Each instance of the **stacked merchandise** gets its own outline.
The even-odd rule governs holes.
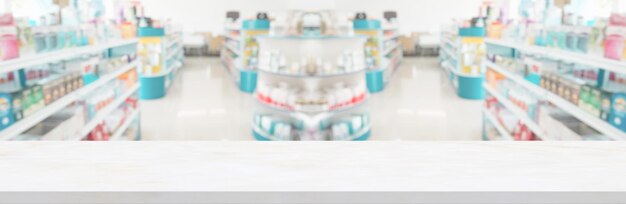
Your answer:
[[[66,4],[61,3],[53,6],[53,12],[35,16],[20,16],[14,19],[12,13],[2,14],[1,30],[14,30],[15,36],[3,35],[0,50],[1,60],[0,65],[3,69],[0,73],[0,140],[96,140],[90,135],[98,131],[112,133],[121,137],[131,125],[137,126],[136,120],[138,113],[137,107],[125,108],[132,102],[137,89],[135,40],[130,38],[134,38],[134,23],[122,20],[125,15],[120,15],[115,22],[106,20],[100,13],[104,8],[97,0],[81,0]],[[19,13],[19,2],[15,13]],[[29,10],[34,8],[20,8]]]
[[[67,50],[74,48],[91,46],[128,38],[133,38],[134,27],[132,23],[127,22],[121,23],[114,23],[111,21],[103,20],[101,16],[89,16],[85,12],[93,12],[105,9],[97,4],[93,4],[86,0],[75,1],[76,4],[72,6],[66,5],[54,5],[57,7],[63,7],[59,11],[43,14],[40,16],[22,16],[16,17],[11,13],[0,13],[0,61],[5,61],[18,58],[24,58],[39,54]],[[33,8],[21,8],[24,9],[35,9]]]
[[[259,105],[253,121],[254,136],[259,140],[298,141],[305,140],[309,141],[332,140],[344,141],[349,140],[366,140],[370,134],[370,119],[364,105],[368,97],[365,78],[366,63],[363,44],[367,41],[365,37],[351,36],[265,36],[257,38],[260,47],[259,60],[259,80],[256,95]]]
[[[516,115],[507,121],[500,120],[499,109],[489,104],[487,108],[486,118],[495,118],[490,125],[506,126],[519,120],[531,130],[533,136],[542,140],[626,140],[626,71],[626,62],[623,56],[625,39],[621,36],[626,33],[624,21],[626,16],[609,10],[617,7],[610,7],[602,9],[600,1],[573,1],[569,4],[549,1],[521,1],[521,16],[517,21],[504,19],[508,14],[506,5],[510,2],[491,4],[491,10],[501,10],[500,14],[489,18],[489,35],[492,39],[487,40],[489,56],[485,64],[488,69],[486,88],[492,96],[487,99],[503,105],[512,104],[522,105],[505,107]],[[590,8],[597,8],[601,11],[606,11],[604,16],[588,16]],[[511,136],[511,131],[503,131],[502,135],[506,137]]]

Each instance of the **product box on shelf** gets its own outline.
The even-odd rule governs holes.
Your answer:
[[[87,140],[90,141],[105,141],[109,140],[109,136],[108,131],[105,130],[104,124],[100,124],[87,136]]]
[[[27,20],[23,19],[25,20],[19,20],[17,24],[18,33],[18,37],[19,51],[20,56],[26,56],[30,55],[35,54],[36,50],[34,35],[32,27],[28,24]]]
[[[606,32],[607,37],[605,43],[605,57],[610,59],[621,60],[626,59],[626,15],[625,15],[615,13],[610,16],[609,21],[609,25]]]
[[[0,61],[3,61],[13,59],[19,57],[19,53],[18,36],[17,28],[14,23],[13,16],[10,14],[0,14]]]
[[[23,96],[23,107],[22,105],[24,117],[27,117],[31,115],[44,107],[45,105],[43,92],[41,86],[36,85],[30,88],[26,89],[22,92]]]
[[[525,125],[520,122],[519,124],[518,122],[518,127],[515,128],[514,134],[513,134],[516,141],[533,141],[538,140],[538,139],[534,133]]]
[[[601,114],[601,105],[602,91],[596,88],[586,85],[581,87],[579,95],[579,107],[594,116],[600,118]]]
[[[99,79],[99,65],[101,61],[99,57],[92,57],[86,60],[80,60],[67,62],[65,66],[68,70],[79,71],[80,69],[82,79],[82,83],[83,82],[85,86],[96,81]]]
[[[613,94],[612,106],[612,110],[610,116],[610,122],[611,124],[625,132],[626,132],[626,93],[615,93],[617,94]]]
[[[14,111],[13,106],[13,101],[16,100],[20,101],[19,97],[18,99],[14,98],[20,96],[18,95],[7,93],[0,93],[0,130],[6,129],[8,127],[12,125],[15,121]]]
[[[601,100],[601,109],[600,118],[605,121],[610,122],[610,117],[613,110],[613,98],[614,92],[608,91],[602,91]]]

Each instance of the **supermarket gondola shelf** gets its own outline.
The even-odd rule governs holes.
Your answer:
[[[224,47],[228,48],[230,50],[235,53],[241,53],[241,51],[237,48],[228,43],[224,43]]]
[[[543,98],[564,111],[568,112],[570,114],[596,130],[615,140],[626,140],[626,133],[614,127],[607,122],[588,113],[561,97],[525,80],[525,79],[502,68],[498,65],[486,60],[485,62],[485,66],[503,75],[509,79],[522,86],[539,97]]]
[[[123,140],[122,137],[123,135],[135,121],[139,118],[140,114],[140,110],[136,110],[132,112],[131,115],[126,118],[124,122],[116,131],[111,137],[110,140],[115,141]]]
[[[364,141],[368,140],[371,134],[371,126],[369,123],[368,125],[360,130],[356,133],[350,136],[349,136],[347,141]],[[252,124],[253,128],[253,134],[255,138],[259,141],[280,141],[271,135],[254,124]]]
[[[619,61],[605,58],[598,56],[594,56],[586,54],[579,53],[553,48],[544,47],[532,45],[527,45],[520,43],[510,41],[495,39],[487,39],[484,41],[488,44],[512,48],[516,49],[522,52],[535,54],[540,55],[551,58],[579,64],[590,65],[609,71],[621,73],[626,73],[626,61]]]
[[[183,51],[183,47],[182,46],[178,46],[172,49],[171,50],[173,51],[169,51],[168,55],[167,55],[166,59],[169,60],[176,56],[177,56]]]
[[[232,61],[230,62],[223,58],[221,58],[221,61],[224,68],[228,74],[229,75],[233,78],[233,82],[237,85],[239,85],[239,80],[238,76],[234,72],[235,67],[232,63]]]
[[[83,87],[67,95],[48,105],[42,109],[27,117],[17,122],[11,126],[1,131],[0,132],[0,140],[10,140],[15,137],[24,132],[56,113],[65,108],[69,105],[81,99],[85,96],[97,89],[105,85],[109,82],[115,79],[120,75],[136,68],[138,62],[135,61],[113,72],[102,77],[94,82]]]
[[[449,37],[443,36],[442,38],[442,42],[444,45],[448,45],[455,48],[458,47],[454,40],[450,39]]]
[[[315,115],[326,114],[326,117],[320,117],[325,118],[330,117],[348,112],[355,109],[363,107],[368,101],[370,96],[366,96],[361,102],[348,106],[331,110],[317,110],[313,111],[299,110],[291,110],[284,108],[278,107],[274,105],[259,101],[258,99],[258,95],[254,94],[254,96],[258,104],[259,104],[263,107],[270,109],[276,112],[280,112],[289,115],[293,117],[300,118],[297,113],[302,113],[306,115]]]
[[[489,123],[493,125],[497,131],[500,136],[506,141],[514,141],[514,139],[512,136],[506,129],[497,119],[490,111],[485,109],[484,111],[483,109],[483,114]]]
[[[441,48],[442,52],[444,53],[452,60],[458,61],[458,55],[457,55],[453,53],[457,53],[451,50],[451,48],[447,47],[446,47],[445,46]]]
[[[74,140],[82,140],[100,124],[113,112],[119,108],[127,99],[135,94],[139,89],[141,84],[137,83],[121,95],[103,109],[98,112],[79,132]]]
[[[356,74],[363,73],[366,71],[365,67],[352,71],[341,73],[335,74],[315,75],[307,75],[293,74],[276,72],[272,71],[268,71],[267,68],[261,67],[257,71],[262,72],[271,75],[283,77],[296,78],[303,79],[301,80],[314,79],[333,78],[355,76]]]
[[[499,103],[503,105],[507,109],[511,112],[524,124],[539,138],[544,141],[551,141],[552,139],[548,137],[540,126],[533,120],[529,117],[527,113],[513,104],[512,102],[497,91],[486,84],[484,84],[483,87],[489,94],[497,99]]]
[[[74,57],[78,57],[85,54],[89,54],[106,50],[112,48],[135,44],[139,41],[136,39],[131,39],[129,40],[121,40],[94,45],[82,47],[70,48],[28,56],[18,58],[6,61],[0,62],[0,74],[15,71],[32,66],[64,60],[70,59]]]
[[[400,45],[399,43],[395,43],[391,46],[389,46],[383,51],[382,55],[384,56],[388,54],[394,50],[398,49],[399,47],[400,49]]]

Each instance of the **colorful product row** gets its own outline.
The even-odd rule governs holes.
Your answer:
[[[123,33],[128,25],[117,25],[106,23],[89,23],[76,26],[47,25],[33,26],[25,19],[14,20],[11,14],[3,14],[2,19],[9,19],[0,25],[0,61],[3,61],[28,56],[34,54],[55,51],[69,48],[93,45],[112,40],[132,37],[134,36],[124,36]]]
[[[45,107],[45,104],[43,90],[41,86],[33,86],[33,87],[26,89],[9,93],[0,93],[0,131],[10,126],[16,122],[22,119],[31,115],[41,109]]]
[[[259,61],[259,66],[267,71],[281,73],[299,75],[307,75],[311,76],[320,75],[328,75],[346,73],[361,70],[365,68],[365,58],[364,53],[355,51],[345,51],[343,55],[337,57],[336,62],[325,61],[320,58],[303,58],[298,61],[300,62],[289,62],[286,56],[279,51],[269,51],[267,52],[262,52]]]
[[[132,97],[127,99],[125,103],[118,109],[112,113],[96,128],[89,134],[86,140],[91,141],[108,141],[115,132],[120,131],[121,125],[129,120],[131,120],[134,118],[130,118],[133,112],[137,110],[137,99]]]
[[[343,83],[337,83],[334,87],[330,87],[318,92],[304,92],[301,90],[289,87],[286,83],[282,83],[278,86],[274,86],[264,83],[259,83],[257,90],[257,96],[260,102],[289,110],[302,111],[330,111],[352,106],[363,102],[367,96],[367,90],[364,82],[350,88]]]
[[[520,60],[497,56],[493,57],[498,65],[515,73],[521,74],[529,81],[536,84],[575,105],[594,116],[606,121],[616,127],[625,131],[624,123],[626,112],[623,107],[624,95],[626,92],[626,75],[616,73],[608,72],[603,75],[594,67],[549,60],[537,60],[531,57],[526,57]]]
[[[86,115],[89,119],[93,118],[103,109],[107,108],[111,103],[117,99],[122,95],[128,90],[129,84],[119,80],[115,80],[104,86],[95,91],[89,95],[85,97],[84,103],[85,105]]]
[[[29,116],[60,98],[82,87],[82,78],[80,74],[76,73],[71,73],[63,75],[59,75],[45,81],[42,81],[35,85],[28,88],[5,92],[0,93],[1,106],[0,115],[2,122],[1,129],[7,128],[15,122]]]
[[[302,121],[296,122],[288,122],[270,115],[257,114],[254,119],[254,125],[264,132],[265,134],[269,134],[272,138],[267,138],[270,139],[280,141],[290,141],[294,140],[307,141],[315,141],[324,140],[341,141],[352,140],[361,135],[354,135],[362,132],[369,127],[370,121],[369,116],[365,114],[352,115],[336,121],[330,121],[322,122],[319,126],[312,129],[307,129],[304,125]]]
[[[491,33],[497,33],[504,32],[504,38],[510,38],[534,45],[554,48],[597,56],[602,56],[608,59],[621,60],[626,60],[626,24],[623,23],[626,15],[613,13],[609,19],[595,19],[592,26],[580,23],[546,26],[537,23],[523,24],[525,26],[520,26],[516,24],[511,24],[507,26],[503,26],[500,24],[492,24],[489,28]],[[500,35],[492,37],[503,37]]]

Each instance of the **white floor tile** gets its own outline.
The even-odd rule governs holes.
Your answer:
[[[230,76],[222,66],[218,58],[187,58],[185,66],[179,73],[167,96],[163,99],[141,102],[142,118],[142,136],[144,140],[253,140],[251,126],[253,109],[255,104],[251,95],[240,92]],[[482,101],[471,101],[458,98],[439,67],[435,58],[406,58],[384,91],[373,95],[368,105],[371,111],[373,123],[371,140],[480,140],[482,122],[481,109]]]

